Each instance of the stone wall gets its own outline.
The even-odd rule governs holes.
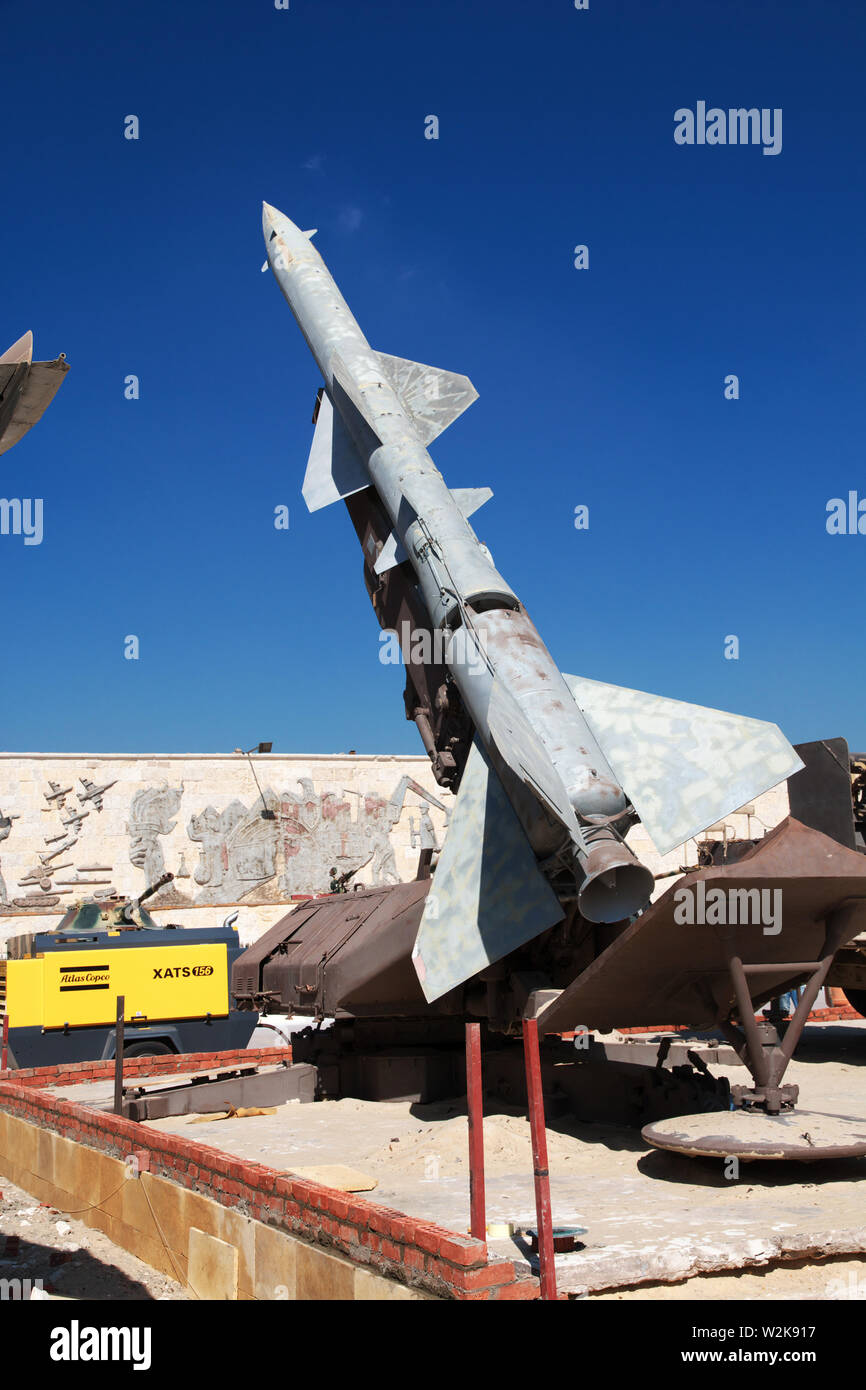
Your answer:
[[[112,889],[135,897],[167,870],[175,880],[147,904],[158,921],[209,927],[237,907],[240,939],[246,945],[279,920],[294,896],[328,892],[331,868],[341,874],[355,869],[353,883],[369,886],[414,878],[420,849],[441,847],[455,798],[436,785],[427,756],[347,755],[254,755],[251,761],[239,755],[113,755],[0,753],[0,943],[16,932],[51,928],[76,899]],[[761,836],[789,812],[785,783],[757,799],[749,814],[736,812],[710,833],[717,837]],[[629,835],[629,844],[656,874],[697,863],[697,847],[692,840],[663,858],[658,856],[640,825]],[[656,895],[670,887],[670,879],[659,880]]]
[[[251,761],[238,755],[136,756],[0,753],[0,940],[17,931],[50,928],[76,899],[99,892],[136,895],[168,870],[175,880],[148,903],[158,920],[205,927],[238,904],[241,939],[249,942],[280,918],[295,895],[328,892],[331,868],[342,874],[355,869],[354,882],[369,886],[414,878],[420,848],[441,846],[453,797],[436,786],[427,756],[254,755]]]

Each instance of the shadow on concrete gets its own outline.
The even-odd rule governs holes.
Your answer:
[[[657,1181],[709,1188],[737,1187],[760,1190],[794,1187],[807,1191],[835,1183],[844,1183],[866,1179],[866,1158],[856,1158],[818,1160],[810,1163],[786,1160],[758,1160],[740,1163],[738,1179],[725,1178],[726,1160],[719,1158],[693,1157],[657,1149],[650,1149],[637,1163],[640,1174]]]
[[[842,1023],[822,1026],[807,1026],[794,1055],[794,1061],[801,1063],[842,1063],[852,1066],[866,1066],[866,1032],[863,1028]]]
[[[0,1289],[8,1302],[18,1301],[5,1281],[20,1281],[19,1287],[26,1291],[23,1296],[29,1299],[29,1290],[40,1281],[45,1292],[76,1300],[121,1301],[155,1301],[153,1295],[141,1282],[128,1276],[114,1265],[105,1263],[83,1249],[67,1252],[34,1242],[20,1235],[18,1253],[13,1256],[0,1256]],[[10,1238],[0,1234],[0,1241]]]

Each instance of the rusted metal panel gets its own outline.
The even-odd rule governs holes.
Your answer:
[[[411,959],[425,898],[433,881],[428,878],[377,890],[339,895],[303,904],[278,922],[238,960],[232,976],[232,994],[242,1006],[272,1008],[318,1018],[337,1012],[360,1017],[418,1016],[428,1010]],[[446,995],[437,1006],[437,1011],[458,1013],[461,1001]]]
[[[807,1110],[776,1115],[746,1114],[737,1111],[690,1115],[656,1121],[643,1127],[642,1136],[653,1146],[689,1156],[719,1158],[736,1157],[743,1161],[774,1159],[804,1162],[866,1156],[866,1122]]]
[[[826,919],[850,898],[862,902],[861,913],[852,916],[846,932],[848,941],[866,926],[866,857],[789,818],[738,862],[686,874],[629,926],[538,1016],[541,1031],[564,1031],[580,1025],[604,1029],[665,1023],[707,1027],[727,1017],[736,1005],[728,964],[730,942],[744,963],[780,964],[778,973],[752,976],[749,981],[753,1004],[763,1003],[805,978],[802,973],[792,979],[785,963],[816,960],[824,942]],[[675,918],[684,890],[699,896],[701,884],[704,903],[711,889],[781,891],[782,920],[779,934],[765,934],[762,925],[680,924]]]

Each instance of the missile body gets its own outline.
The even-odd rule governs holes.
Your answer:
[[[451,745],[465,748],[457,801],[413,951],[415,969],[428,1002],[440,997],[576,912],[589,922],[620,922],[645,908],[655,880],[622,838],[638,819],[661,855],[679,846],[803,767],[793,748],[774,724],[561,673],[528,615],[467,519],[491,494],[489,489],[448,489],[427,447],[478,396],[468,378],[376,351],[368,342],[307,233],[266,203],[262,221],[270,266],[324,378],[303,492],[310,511],[344,498],[364,549],[367,586],[383,627],[403,604],[416,624],[441,639],[442,661],[424,662],[424,693],[408,660],[407,715],[415,719],[441,780]],[[452,686],[460,692],[457,726],[470,734],[453,736]],[[422,708],[410,710],[410,682]],[[430,733],[435,706],[439,732]]]
[[[375,488],[393,525],[393,552],[410,562],[433,630],[443,632],[446,663],[487,753],[506,788],[536,856],[570,860],[582,912],[593,921],[617,921],[646,904],[653,886],[652,874],[638,862],[609,821],[628,829],[631,805],[558,668],[514,591],[498,572],[428,452],[423,429],[396,387],[385,357],[371,348],[311,239],[282,214],[265,203],[263,221],[269,264],[321,371],[330,405],[351,438],[368,484]]]

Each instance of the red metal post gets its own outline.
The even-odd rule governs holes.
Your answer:
[[[547,1146],[537,1023],[536,1019],[523,1019],[523,1034],[529,1116],[532,1146],[536,1204],[541,1294],[542,1300],[557,1300]]]
[[[2,1057],[0,1057],[0,1070],[5,1071],[8,1066],[8,1039],[9,1023],[8,1014],[4,1014],[2,1022]]]
[[[483,1123],[483,1104],[480,1029],[480,1023],[468,1023],[465,1028],[466,1042],[466,1069],[470,1180],[470,1229],[473,1237],[486,1242],[486,1222]]]
[[[125,996],[116,996],[116,1046],[114,1072],[114,1113],[122,1116],[124,1050],[125,1046],[124,1026],[125,1014]]]

